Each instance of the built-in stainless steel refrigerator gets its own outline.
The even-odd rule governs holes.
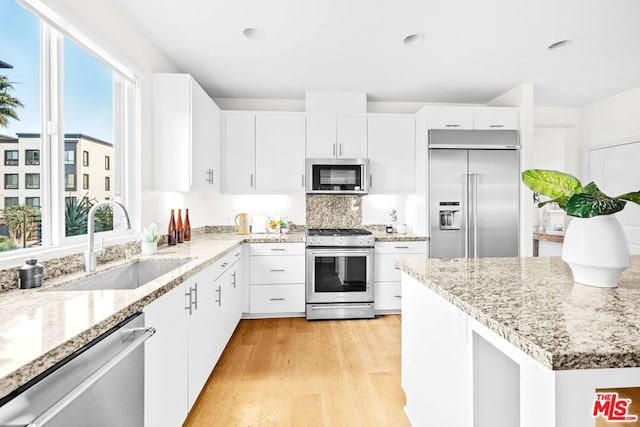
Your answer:
[[[436,258],[471,257],[502,257],[519,255],[519,199],[520,177],[518,132],[507,130],[429,130],[429,180],[430,256]]]

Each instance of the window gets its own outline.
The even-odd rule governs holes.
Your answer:
[[[26,244],[27,248],[37,245],[42,248],[75,245],[84,241],[75,235],[86,233],[86,214],[90,206],[101,200],[116,200],[128,207],[130,216],[135,218],[138,214],[131,209],[140,191],[137,175],[139,156],[136,146],[139,138],[139,88],[137,78],[118,58],[121,53],[117,47],[99,45],[85,35],[70,22],[64,22],[65,10],[55,13],[56,6],[45,6],[43,1],[2,0],[0,4],[0,14],[8,24],[0,26],[1,60],[8,62],[14,68],[2,68],[0,73],[13,83],[8,92],[16,101],[9,100],[8,108],[14,108],[17,118],[11,112],[7,125],[1,129],[5,138],[0,139],[6,166],[28,166],[12,175],[7,167],[2,173],[5,185],[0,188],[0,201],[12,202],[18,191],[27,190],[18,202],[39,207],[41,215],[34,223],[38,230],[36,237]],[[89,176],[95,171],[87,169],[102,156],[113,184],[105,179],[106,191],[94,182],[90,190]],[[123,219],[118,211],[114,216],[104,214],[114,227],[105,227],[101,230],[121,229]],[[58,132],[52,134],[42,127],[44,115],[57,125]],[[104,231],[106,240],[115,237],[114,232]],[[93,180],[101,180],[106,174],[95,175]],[[117,236],[133,233],[117,230]],[[19,164],[20,151],[25,159]],[[6,257],[10,251],[4,251],[0,257]],[[13,251],[33,250],[20,248]],[[82,175],[82,188],[79,180]]]
[[[19,163],[18,154],[18,150],[5,150],[4,155],[4,162],[5,166],[17,166]]]
[[[64,164],[67,165],[75,165],[75,148],[69,149],[65,148],[64,157]]]
[[[36,173],[26,173],[25,176],[25,188],[28,189],[39,189],[40,187],[40,174]]]
[[[25,197],[25,204],[26,206],[35,207],[40,207],[40,197]]]
[[[76,181],[75,174],[71,173],[67,174],[65,174],[65,191],[75,191],[76,189]]]
[[[111,190],[110,187],[110,177],[105,177],[105,191],[109,191]]]
[[[4,188],[7,189],[18,189],[18,174],[4,174]]]
[[[6,208],[19,205],[19,198],[17,197],[5,197],[4,200],[4,208]]]
[[[40,150],[36,149],[28,149],[26,150],[25,151],[25,164],[28,165],[40,165]]]

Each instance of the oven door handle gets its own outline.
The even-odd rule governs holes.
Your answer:
[[[364,304],[358,305],[350,303],[341,305],[339,305],[325,304],[327,303],[320,305],[311,305],[310,309],[315,310],[330,310],[338,308],[346,308],[350,309],[369,308],[371,307],[371,304]]]
[[[360,248],[355,249],[334,248],[336,249],[309,249],[308,254],[312,256],[324,256],[341,257],[362,256],[366,256],[373,255],[374,251],[373,248],[364,249]]]

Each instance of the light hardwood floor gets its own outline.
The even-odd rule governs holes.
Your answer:
[[[309,321],[303,318],[259,319],[241,321],[184,425],[189,427],[204,426],[410,426],[403,410],[405,397],[400,385],[400,315],[388,315],[369,320]]]

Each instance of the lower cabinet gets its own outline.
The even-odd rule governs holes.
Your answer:
[[[305,250],[304,243],[251,243],[250,270],[249,317],[258,317],[262,315],[295,316],[303,315],[305,311]]]
[[[412,242],[376,242],[375,246],[374,271],[374,306],[376,311],[381,312],[400,312],[402,295],[401,290],[401,276],[399,268],[395,266],[395,261],[407,258],[425,256],[426,254],[426,241]]]
[[[156,327],[157,333],[145,343],[145,426],[177,426],[183,423],[189,411],[197,399],[240,319],[242,310],[242,271],[241,248],[225,256],[144,308],[146,325]]]

